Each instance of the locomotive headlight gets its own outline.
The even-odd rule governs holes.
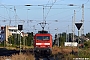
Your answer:
[[[50,47],[49,45],[48,47]]]
[[[46,51],[49,52],[49,50]]]
[[[36,48],[38,47],[37,45]]]
[[[36,51],[39,52],[39,50]]]

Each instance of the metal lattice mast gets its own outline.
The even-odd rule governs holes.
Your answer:
[[[73,26],[73,42],[75,39],[74,40],[75,31],[75,19],[76,13],[74,9],[74,15]]]
[[[82,18],[81,22],[83,23],[81,31],[81,35],[85,34],[84,33],[84,4],[82,4]]]
[[[16,9],[14,5],[15,17],[15,27],[16,25],[16,15],[17,17],[16,13]]]
[[[72,15],[72,33],[73,33],[72,37],[72,41],[74,41],[74,20]]]

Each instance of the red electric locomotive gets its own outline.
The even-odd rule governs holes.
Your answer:
[[[39,32],[35,34],[34,39],[34,51],[36,56],[38,56],[43,54],[46,55],[50,55],[52,52],[52,35],[46,31],[42,30],[43,31],[39,31]],[[37,54],[38,54],[39,55],[37,55]]]

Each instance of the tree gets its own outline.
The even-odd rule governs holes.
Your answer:
[[[90,48],[90,41],[86,41],[85,43],[84,41],[84,44],[86,48]]]
[[[14,45],[14,36],[12,35],[11,34],[8,38],[8,43]]]
[[[62,33],[58,35],[60,35],[59,40],[60,46],[64,46],[64,43],[66,39],[66,33],[64,32]]]
[[[33,33],[31,32],[32,33],[28,33],[28,37],[26,38],[27,40],[27,44],[28,46],[32,46],[33,42]]]
[[[87,32],[86,37],[90,39],[90,33],[88,33]]]
[[[55,39],[53,43],[53,45],[57,45],[57,40],[56,42],[57,38],[57,34],[55,34]]]
[[[63,36],[59,38],[60,40],[59,39],[60,45],[60,46],[64,46],[65,38],[64,36]]]

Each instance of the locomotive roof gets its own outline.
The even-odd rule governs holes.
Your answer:
[[[48,33],[48,31],[42,30],[43,31],[38,31],[38,33],[42,33],[43,34]]]
[[[53,36],[49,33],[47,32],[49,31],[47,31],[41,30],[43,31],[37,31],[39,32],[34,35],[46,35]]]

